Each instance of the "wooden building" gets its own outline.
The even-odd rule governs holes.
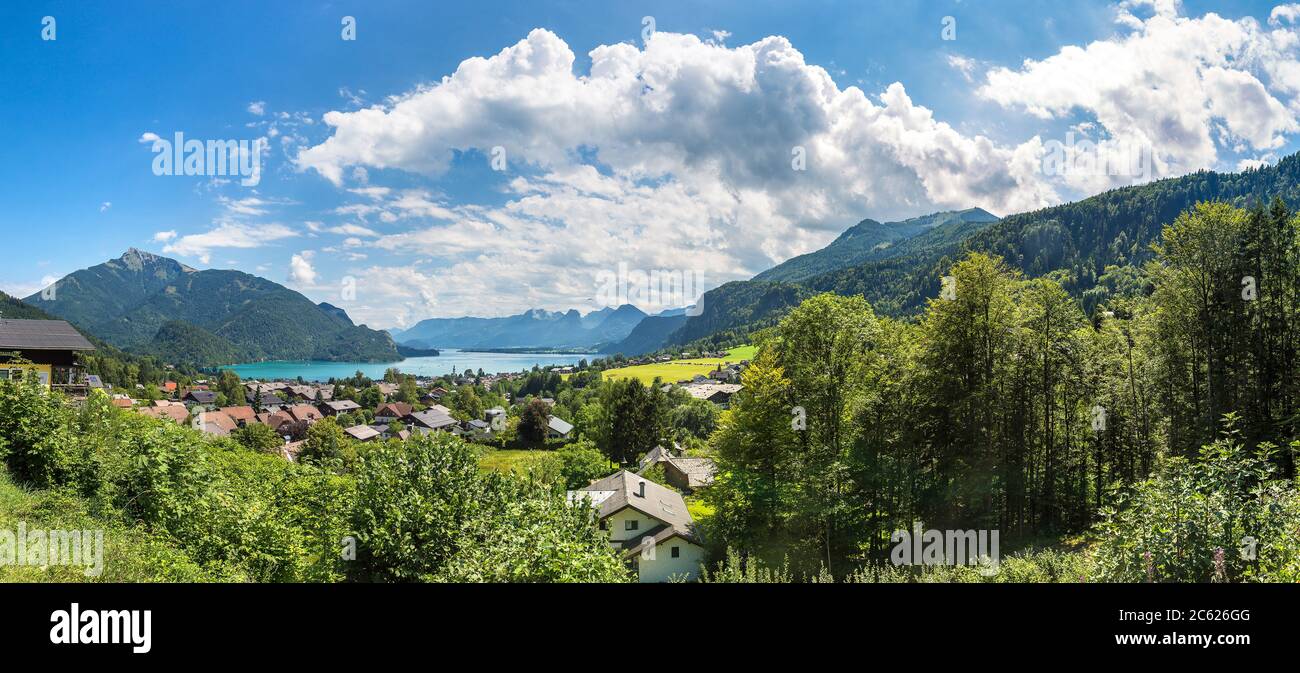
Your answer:
[[[56,389],[84,392],[87,387],[85,370],[79,359],[79,354],[95,350],[94,346],[67,322],[56,320],[0,319],[0,379],[19,380],[34,375],[43,385]]]

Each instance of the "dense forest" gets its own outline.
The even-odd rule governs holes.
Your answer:
[[[887,559],[891,533],[919,521],[937,529],[999,529],[1005,538],[1025,542],[1087,531],[1099,536],[1127,516],[1125,534],[1103,549],[1116,568],[1164,545],[1173,549],[1152,562],[1156,578],[1210,579],[1215,549],[1236,549],[1245,537],[1268,538],[1276,554],[1247,568],[1231,553],[1235,576],[1295,577],[1300,561],[1300,512],[1295,492],[1299,347],[1293,326],[1300,317],[1300,222],[1279,199],[1268,209],[1242,210],[1224,202],[1197,204],[1166,227],[1148,262],[1124,293],[1108,296],[1092,321],[1054,274],[1030,280],[996,257],[972,251],[950,269],[955,293],[932,300],[915,323],[879,316],[862,296],[820,295],[800,304],[773,328],[758,332],[759,356],[744,375],[745,387],[711,439],[723,476],[708,495],[717,505],[716,532],[729,545],[774,564],[786,559],[800,572],[839,572]]]

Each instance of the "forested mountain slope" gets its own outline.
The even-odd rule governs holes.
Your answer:
[[[944,272],[968,251],[986,252],[1002,258],[1011,267],[1033,278],[1054,272],[1070,295],[1083,298],[1089,311],[1106,296],[1112,275],[1126,277],[1125,267],[1140,265],[1152,257],[1151,244],[1159,239],[1161,229],[1198,202],[1220,200],[1239,206],[1265,205],[1276,196],[1293,208],[1300,204],[1300,155],[1291,155],[1274,165],[1235,173],[1199,172],[1142,185],[1116,189],[1076,202],[1009,216],[995,222],[976,226],[939,227],[870,254],[861,264],[802,279],[790,293],[831,291],[843,295],[863,294],[878,313],[894,316],[915,315],[928,298],[938,295]],[[682,344],[723,331],[743,333],[768,322],[795,303],[777,307],[770,302],[763,307],[746,304],[746,298],[759,294],[742,283],[731,283],[706,294],[705,310],[709,319],[693,318],[666,339],[664,344]],[[710,314],[709,298],[717,304]]]
[[[121,348],[177,359],[184,353],[207,352],[249,359],[295,359],[393,361],[401,359],[389,334],[354,325],[340,309],[329,305],[319,306],[301,294],[265,279],[233,270],[195,270],[174,260],[132,249],[119,258],[71,274],[58,281],[49,299],[37,292],[24,301],[70,322]],[[178,330],[174,324],[160,338],[159,329],[176,320],[198,330]],[[194,364],[230,364],[218,359]],[[207,334],[226,343],[219,347]]]

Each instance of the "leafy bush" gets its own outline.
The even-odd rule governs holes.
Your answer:
[[[145,540],[132,553],[158,553],[161,567],[176,570],[165,576],[183,579],[217,578],[238,581],[337,581],[347,577],[340,547],[343,536],[349,533],[354,489],[351,479],[287,462],[280,457],[249,452],[231,440],[211,440],[190,428],[112,408],[104,394],[94,392],[79,410],[66,404],[61,395],[23,384],[0,382],[0,445],[9,474],[20,484],[78,498],[79,507],[100,521],[100,527]]]
[[[72,412],[65,404],[61,395],[52,394],[32,376],[22,381],[0,381],[0,456],[16,478],[40,487],[46,487],[69,482],[79,470],[85,457],[79,454],[69,432],[71,423]]]
[[[246,448],[253,451],[274,455],[279,453],[284,444],[284,440],[269,426],[259,423],[250,423],[231,432],[231,437]]]
[[[586,486],[595,480],[608,475],[611,471],[609,460],[592,441],[583,439],[563,447],[555,452],[562,462],[560,470],[560,474],[567,489],[578,489]]]
[[[1300,578],[1300,497],[1293,485],[1277,478],[1273,446],[1265,444],[1252,452],[1241,442],[1234,415],[1228,415],[1224,437],[1200,450],[1200,459],[1169,458],[1154,478],[1137,484],[1119,507],[1106,509],[1099,530],[1103,539],[1097,553],[1098,572],[1105,581],[1131,582],[1294,581]]]
[[[388,581],[625,581],[630,576],[584,509],[572,507],[543,479],[480,470],[475,449],[452,436],[439,433],[381,446],[364,457],[357,473],[357,503],[355,525],[358,534],[360,570],[369,579]]]
[[[1001,559],[995,573],[985,573],[976,565],[897,566],[891,564],[873,563],[858,567],[837,580],[823,567],[816,573],[801,577],[791,570],[788,562],[776,565],[766,563],[756,556],[744,558],[736,550],[728,548],[722,561],[702,574],[701,582],[718,583],[906,583],[1069,583],[1086,581],[1089,571],[1089,560],[1084,554],[1049,550],[1017,553]]]

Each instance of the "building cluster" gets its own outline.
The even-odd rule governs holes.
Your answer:
[[[333,385],[325,385],[251,381],[244,384],[246,404],[219,406],[218,394],[205,382],[197,382],[192,386],[175,392],[174,399],[157,400],[138,408],[135,401],[124,395],[113,396],[114,405],[153,417],[190,425],[210,435],[226,436],[250,424],[266,425],[285,438],[285,456],[293,460],[302,444],[291,439],[303,437],[311,425],[327,417],[342,419],[373,418],[370,423],[346,425],[343,433],[358,442],[405,440],[415,435],[443,431],[473,441],[487,440],[505,427],[507,411],[500,407],[488,408],[481,418],[462,420],[453,417],[452,410],[439,402],[450,392],[439,386],[421,390],[420,407],[396,400],[401,386],[388,383],[374,384],[385,399],[368,414],[361,414],[363,407],[352,399],[333,399]],[[547,433],[549,439],[569,439],[575,427],[559,417],[549,414]],[[551,398],[537,398],[549,405],[555,404]]]

